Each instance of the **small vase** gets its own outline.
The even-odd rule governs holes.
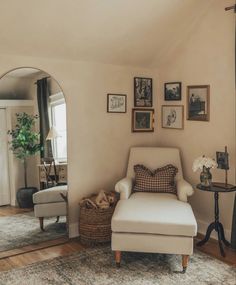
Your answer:
[[[210,171],[210,168],[205,168],[207,167],[203,166],[203,170],[200,175],[200,179],[201,183],[202,186],[207,187],[211,186],[212,179],[212,175]]]

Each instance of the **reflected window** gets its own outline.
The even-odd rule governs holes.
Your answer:
[[[51,122],[51,126],[53,126],[56,130],[58,134],[58,136],[52,140],[52,144],[54,157],[56,161],[62,162],[66,162],[67,160],[67,139],[66,118],[66,106],[64,98],[62,93],[58,93],[60,94],[52,95],[50,96]]]

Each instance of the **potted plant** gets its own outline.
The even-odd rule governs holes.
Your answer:
[[[17,159],[21,160],[24,166],[24,187],[17,190],[17,201],[21,209],[22,208],[29,208],[33,207],[33,203],[32,198],[33,194],[39,190],[35,187],[28,187],[27,172],[27,161],[28,157],[36,155],[41,149],[41,146],[39,142],[40,134],[34,130],[36,121],[38,119],[38,115],[30,115],[24,112],[24,113],[16,113],[17,124],[13,130],[8,131],[8,134],[11,135],[10,147]]]

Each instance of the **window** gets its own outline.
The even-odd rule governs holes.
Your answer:
[[[64,98],[62,93],[61,93],[54,95],[50,96],[51,119],[51,126],[55,127],[56,130],[59,136],[56,138],[52,140],[52,144],[53,152],[55,160],[60,161],[58,162],[63,162],[67,161],[67,140],[66,119],[66,106]]]

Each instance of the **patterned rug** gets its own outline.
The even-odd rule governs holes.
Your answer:
[[[202,253],[196,251],[192,257],[186,274],[174,273],[177,270],[181,270],[181,257],[173,255],[130,253],[123,253],[121,268],[116,268],[114,261],[113,255],[109,247],[105,247],[92,248],[64,257],[56,258],[51,260],[38,263],[18,269],[13,270],[0,273],[0,285],[69,285],[142,285],[191,285],[201,285],[205,284],[212,285],[235,285],[236,277],[236,268],[227,265]]]
[[[0,251],[4,251],[20,247],[58,238],[66,235],[66,228],[65,217],[60,217],[60,222],[55,224],[56,218],[48,218],[44,220],[45,232],[41,232],[39,225],[39,220],[34,217],[34,212],[29,212],[27,213],[14,215],[12,216],[0,217]]]

